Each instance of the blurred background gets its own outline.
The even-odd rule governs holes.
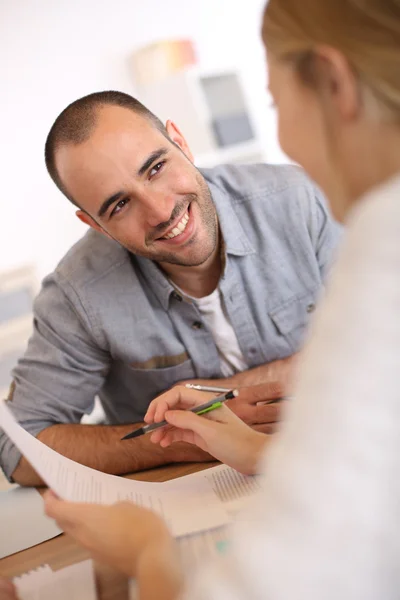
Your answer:
[[[45,138],[55,118],[67,104],[88,93],[109,89],[121,90],[136,96],[164,120],[171,117],[187,137],[200,167],[229,162],[288,162],[278,147],[276,135],[276,116],[266,92],[267,76],[260,34],[261,14],[266,0],[151,0],[0,0],[0,65],[1,81],[0,112],[2,181],[0,255],[0,391],[8,385],[10,369],[23,350],[30,331],[32,298],[43,276],[53,269],[62,256],[86,230],[74,215],[74,209],[55,187],[46,172],[43,156]]]

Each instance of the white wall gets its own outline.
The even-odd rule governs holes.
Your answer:
[[[264,0],[120,0],[0,0],[0,73],[1,77],[0,114],[1,205],[0,271],[29,262],[35,264],[40,278],[53,268],[63,254],[85,230],[74,215],[73,207],[63,198],[49,178],[44,165],[43,150],[46,134],[57,115],[68,103],[85,94],[104,89],[117,89],[136,94],[129,66],[129,58],[136,48],[153,41],[175,37],[187,37],[195,40],[201,68],[222,68],[234,66],[241,70],[254,116],[270,162],[279,162],[282,156],[277,146],[275,131],[275,117],[268,105],[263,48],[260,41],[260,18]]]

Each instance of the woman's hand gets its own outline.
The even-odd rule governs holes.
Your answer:
[[[193,413],[189,410],[204,403],[210,398],[203,392],[190,389],[181,386],[177,386],[155,399],[150,405],[144,419],[146,423],[161,422],[164,418],[172,427],[161,428],[151,434],[152,443],[159,443],[162,447],[166,447],[175,442],[182,441],[196,445],[221,461],[246,474],[252,474],[256,472],[258,462],[269,438],[263,434],[250,428],[225,405],[202,416]],[[253,388],[240,389],[239,399],[242,394],[254,394]],[[261,400],[258,389],[257,402]]]
[[[120,503],[110,506],[106,506],[91,504],[81,504],[63,501],[59,499],[51,492],[47,492],[44,497],[46,514],[56,520],[61,529],[70,535],[81,545],[90,551],[94,558],[111,566],[129,576],[135,576],[141,560],[155,551],[158,557],[163,553],[171,558],[177,554],[174,541],[161,518],[154,513],[129,502]]]
[[[0,599],[3,600],[18,600],[16,589],[13,583],[8,579],[0,577]]]

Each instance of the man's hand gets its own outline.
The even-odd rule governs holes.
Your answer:
[[[221,379],[197,379],[177,382],[175,385],[184,385],[188,383],[194,384],[232,389],[256,386],[264,384],[280,384],[284,391],[284,395],[289,395],[291,390],[296,372],[299,355],[298,353],[286,358],[273,361],[247,370],[236,374],[230,377]]]
[[[277,402],[283,398],[283,386],[279,383],[268,383],[260,385],[240,388],[240,393],[238,397],[231,400],[227,401],[226,405],[241,419],[247,424],[257,431],[265,433],[272,433],[276,428],[277,424],[280,420],[284,401]]]
[[[284,390],[286,390],[286,386],[279,382],[270,382],[262,384],[243,387],[237,386],[240,391],[239,396],[225,403],[238,417],[255,430],[267,434],[273,433],[281,419],[281,415],[287,400],[284,399]],[[216,393],[204,392],[200,392],[203,394],[204,402],[216,396]],[[173,389],[182,385],[177,384]]]

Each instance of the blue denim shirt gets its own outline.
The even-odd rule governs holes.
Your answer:
[[[90,412],[96,395],[100,396],[108,421],[114,423],[141,421],[151,400],[178,381],[193,378],[222,378],[218,353],[212,336],[205,326],[199,328],[200,314],[195,304],[177,292],[155,263],[141,257],[131,255],[117,243],[91,229],[67,254],[53,273],[45,279],[34,306],[34,331],[26,352],[13,373],[14,382],[10,399],[15,416],[27,430],[35,435],[45,428],[57,423],[78,423],[84,413]],[[340,228],[331,220],[320,194],[299,169],[289,166],[260,165],[222,166],[203,171],[216,206],[225,249],[225,268],[219,283],[225,306],[247,364],[251,367],[289,356],[300,348],[307,325],[340,235]],[[11,475],[21,456],[4,434],[0,432],[0,463],[7,476]]]

